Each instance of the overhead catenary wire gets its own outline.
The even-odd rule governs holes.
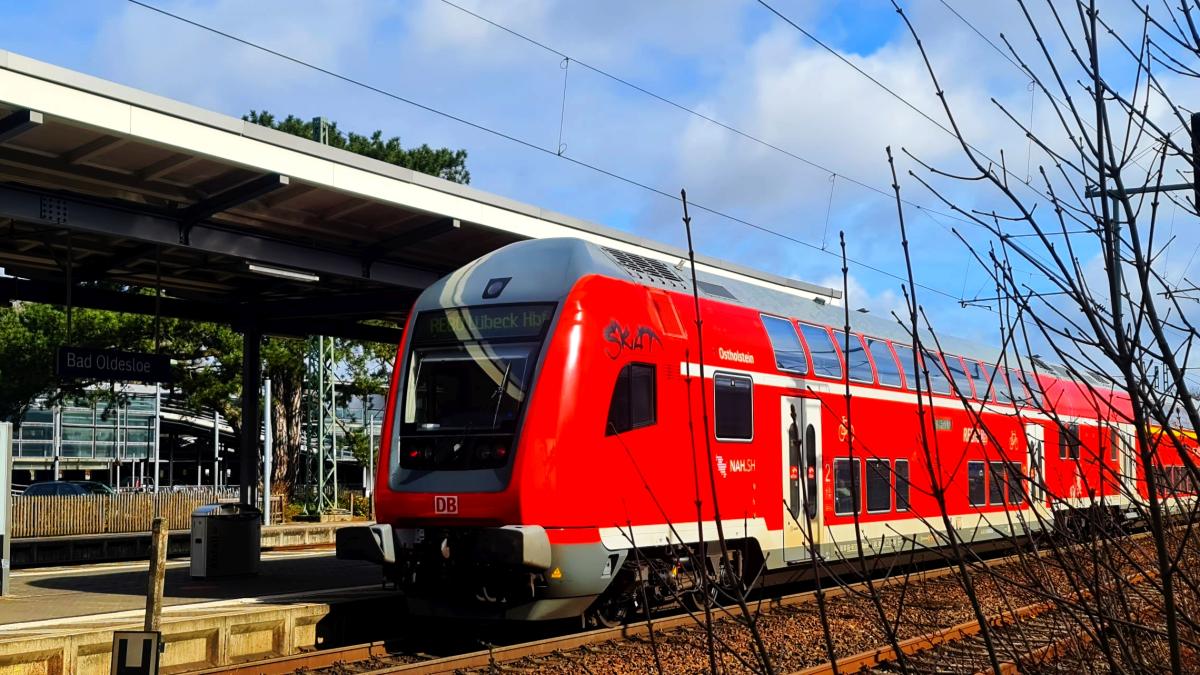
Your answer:
[[[846,181],[890,199],[892,195],[886,190],[835,170],[821,163],[778,145],[653,91],[609,71],[573,57],[558,49],[449,0],[439,0],[444,4],[550,53],[558,56],[590,71],[676,109],[721,128],[742,138],[801,162],[813,168]],[[968,219],[904,199],[905,204],[914,208],[934,212],[963,223],[974,224]]]
[[[877,194],[889,200],[894,198],[891,192],[856,178],[842,174],[822,164],[685,105],[604,69],[570,56],[559,49],[469,9],[451,0],[439,0],[444,4],[510,35],[559,57],[566,63],[573,61],[579,66],[667,105],[707,122],[747,140],[801,162],[820,171],[828,173],[831,186],[820,250],[825,251],[832,205],[833,189],[838,178]],[[956,214],[929,207],[902,197],[900,202],[926,214],[929,219],[948,233],[953,231],[939,220],[928,216],[934,214],[986,230],[983,226],[976,222]],[[565,110],[565,79],[563,104]],[[851,259],[857,266],[862,264]],[[563,147],[560,140],[560,154]],[[962,301],[961,296],[955,299]]]
[[[141,0],[126,0],[132,4],[311,70],[482,132],[560,159],[632,186],[642,189],[678,203],[679,197],[664,190],[591,163],[578,159],[539,144],[438,109],[394,92],[315,64],[150,4]],[[818,245],[714,208],[689,201],[691,207],[827,255],[841,257],[831,251],[824,250]],[[874,265],[848,258],[857,267],[903,282],[908,281],[899,275]],[[918,282],[920,288],[958,302],[961,298],[941,289]]]

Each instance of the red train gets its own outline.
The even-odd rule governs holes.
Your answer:
[[[376,484],[377,525],[339,531],[338,555],[377,561],[405,593],[411,611],[543,620],[589,614],[605,622],[619,620],[646,596],[651,603],[698,595],[696,575],[705,569],[721,582],[734,570],[763,583],[807,573],[818,555],[827,565],[856,558],[855,511],[865,556],[907,555],[944,543],[943,520],[930,486],[942,485],[951,522],[962,540],[982,546],[1049,525],[1068,506],[1124,512],[1146,488],[1136,462],[1128,398],[1067,379],[1063,370],[1044,364],[1035,374],[1007,366],[999,350],[948,338],[922,339],[928,379],[919,417],[911,338],[897,323],[855,313],[847,350],[842,308],[749,279],[703,273],[698,277],[705,354],[701,377],[690,276],[661,261],[571,238],[513,243],[458,270],[423,292],[410,316],[394,373]],[[718,549],[710,468],[729,553]],[[1161,462],[1178,466],[1178,456],[1163,451]],[[702,420],[709,417],[709,459]],[[1168,466],[1163,478],[1184,474]]]

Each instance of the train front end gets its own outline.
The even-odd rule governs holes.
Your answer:
[[[546,441],[531,429],[531,420],[555,413],[540,411],[534,399],[543,388],[546,398],[558,400],[562,381],[561,364],[551,364],[549,377],[541,377],[554,344],[561,308],[579,276],[575,269],[589,251],[572,240],[538,240],[511,245],[472,263],[427,288],[414,306],[396,364],[376,482],[376,526],[341,529],[338,534],[338,557],[376,561],[405,595],[410,613],[526,620],[578,617],[606,586],[600,575],[574,575],[575,567],[613,565],[597,536],[581,542],[575,529],[565,539],[561,530],[531,517],[528,502],[538,497],[522,493],[522,473],[546,471]]]

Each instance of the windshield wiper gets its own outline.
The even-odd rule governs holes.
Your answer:
[[[494,412],[492,427],[493,430],[497,429],[499,409],[504,397],[504,390],[507,383],[513,362],[509,361],[506,366],[502,379],[497,390],[493,395],[496,399],[496,404]]]

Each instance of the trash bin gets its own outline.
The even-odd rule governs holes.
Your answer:
[[[207,578],[238,575],[251,575],[257,573],[260,559],[261,535],[261,510],[249,504],[222,503],[202,505],[193,512],[191,524],[191,546],[190,575],[194,578]]]

